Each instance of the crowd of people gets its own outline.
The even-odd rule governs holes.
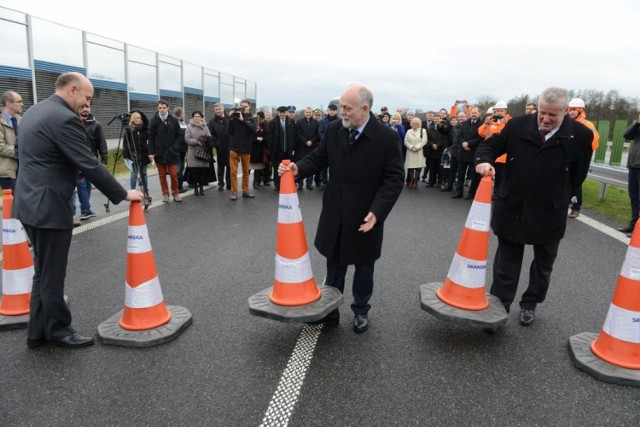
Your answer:
[[[70,314],[62,299],[64,270],[72,229],[70,197],[77,187],[83,217],[92,217],[90,205],[82,204],[93,182],[114,204],[123,200],[142,201],[149,196],[147,166],[156,164],[164,203],[182,202],[181,194],[192,186],[194,196],[204,196],[204,186],[216,181],[218,191],[230,191],[229,200],[256,197],[249,187],[252,170],[254,190],[270,186],[279,191],[281,173],[293,170],[299,190],[325,190],[315,245],[327,259],[328,285],[343,290],[347,266],[355,265],[353,293],[354,331],[363,333],[369,326],[368,314],[373,286],[374,263],[381,254],[383,224],[403,188],[414,192],[422,181],[426,187],[452,193],[452,199],[473,199],[481,177],[493,173],[495,206],[491,226],[500,241],[493,266],[492,294],[499,297],[507,312],[516,294],[524,245],[534,245],[534,257],[527,290],[520,301],[520,323],[526,326],[533,324],[536,306],[545,299],[556,254],[568,219],[578,217],[581,203],[580,187],[586,175],[591,156],[598,144],[598,133],[586,117],[584,101],[577,98],[569,101],[566,90],[552,87],[543,92],[537,104],[527,104],[525,112],[511,114],[503,100],[486,111],[457,99],[449,110],[429,111],[422,117],[398,107],[392,115],[384,106],[376,116],[371,110],[374,95],[364,85],[350,85],[340,97],[340,105],[330,104],[325,113],[307,106],[297,121],[295,106],[278,106],[275,117],[271,111],[252,112],[252,104],[246,98],[228,112],[221,103],[215,104],[213,117],[207,121],[202,111],[192,111],[188,123],[182,106],[171,110],[168,101],[160,99],[150,120],[142,111],[132,110],[125,121],[124,157],[131,172],[128,192],[115,181],[106,168],[108,154],[101,126],[91,114],[90,101],[94,90],[88,78],[76,73],[65,73],[56,82],[56,94],[26,112],[21,124],[22,98],[14,91],[3,93],[0,141],[0,186],[15,189],[14,215],[22,221],[35,251],[35,271],[28,345],[32,348],[49,342],[70,348],[90,345],[94,340],[77,334],[70,324]],[[631,196],[633,216],[626,232],[632,229],[638,216],[638,194]],[[49,205],[33,212],[34,197],[48,197]],[[340,317],[336,310],[322,321],[337,326]],[[637,139],[640,127],[635,122],[624,136]],[[629,194],[640,186],[635,171],[630,176]],[[637,144],[631,149],[630,170],[636,168]],[[53,301],[38,298],[44,290],[56,293]],[[57,184],[60,190],[47,196],[38,195]],[[18,151],[19,135],[31,142]],[[49,317],[58,319],[61,327],[50,327]],[[340,204],[346,198],[354,201],[348,209]],[[573,201],[571,213],[567,214],[567,200]],[[291,159],[287,167],[281,161]]]

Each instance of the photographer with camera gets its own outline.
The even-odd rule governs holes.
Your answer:
[[[131,189],[135,189],[139,173],[145,199],[149,199],[147,172],[147,166],[151,163],[147,146],[148,142],[148,126],[149,122],[145,114],[137,110],[132,110],[128,120],[123,147],[123,155],[131,172],[130,177],[130,185]]]
[[[490,120],[482,125],[478,130],[478,133],[485,141],[493,135],[500,133],[510,119],[512,118],[507,112],[507,105],[505,101],[499,100],[493,107],[493,114]],[[498,188],[502,181],[505,173],[506,153],[495,159],[495,165],[494,192]]]
[[[249,192],[249,173],[251,148],[252,142],[256,136],[257,123],[255,119],[251,114],[251,104],[248,99],[244,99],[240,102],[240,106],[232,109],[228,127],[228,132],[231,137],[230,142],[230,151],[229,158],[230,166],[231,194],[230,199],[233,201],[237,200],[238,187],[237,176],[238,162],[240,161],[242,165],[242,198],[254,198],[255,196]]]

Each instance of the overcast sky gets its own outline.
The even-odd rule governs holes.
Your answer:
[[[506,100],[522,94],[537,95],[548,86],[560,86],[569,89],[617,90],[624,96],[638,98],[640,83],[640,2],[631,0],[596,0],[467,1],[350,1],[322,0],[305,2],[288,0],[203,1],[191,0],[173,2],[172,6],[165,2],[107,0],[87,1],[0,0],[2,6],[134,45],[257,82],[258,105],[326,106],[330,99],[337,96],[352,82],[365,83],[374,93],[374,112],[384,105],[392,109],[399,106],[427,109],[448,108],[455,99],[467,99],[472,103],[483,97]]]

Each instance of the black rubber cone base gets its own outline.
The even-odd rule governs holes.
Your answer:
[[[431,282],[420,286],[420,292],[421,308],[441,320],[465,324],[483,328],[494,329],[506,324],[508,318],[508,314],[503,305],[497,297],[489,294],[486,295],[489,305],[486,309],[477,311],[460,309],[449,305],[445,303],[437,297],[436,293],[443,283]]]
[[[27,314],[15,316],[8,316],[0,315],[0,331],[27,328],[30,317],[30,315],[28,312]],[[69,300],[67,295],[62,296],[67,304],[69,304]]]
[[[109,345],[114,345],[144,348],[159,345],[175,339],[178,335],[192,323],[192,315],[190,311],[183,307],[167,305],[167,309],[171,312],[172,316],[169,322],[156,328],[139,331],[126,330],[121,327],[118,322],[123,314],[123,310],[117,313],[98,326],[98,337],[101,343]]]
[[[273,287],[268,288],[248,298],[249,310],[252,315],[263,317],[287,323],[301,323],[312,322],[320,320],[341,305],[343,301],[343,296],[337,288],[323,286],[319,287],[321,293],[321,298],[309,304],[298,306],[283,306],[272,303],[269,298]]]
[[[0,315],[0,331],[16,329],[27,328],[30,316],[29,314],[23,314],[25,315],[9,316]]]
[[[569,337],[569,343],[572,361],[575,367],[603,381],[611,383],[640,387],[640,370],[623,368],[609,363],[601,359],[592,352],[591,347],[591,343],[597,339],[598,334],[586,332]]]

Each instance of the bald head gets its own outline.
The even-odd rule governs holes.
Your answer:
[[[356,129],[366,122],[369,116],[373,103],[373,96],[371,91],[366,87],[360,84],[352,84],[343,92],[340,98],[340,107],[342,118],[343,126],[350,129]]]
[[[81,109],[89,107],[93,94],[94,89],[90,81],[82,74],[74,72],[66,73],[59,76],[56,82],[56,95],[57,95],[64,99],[71,109],[79,115]]]

